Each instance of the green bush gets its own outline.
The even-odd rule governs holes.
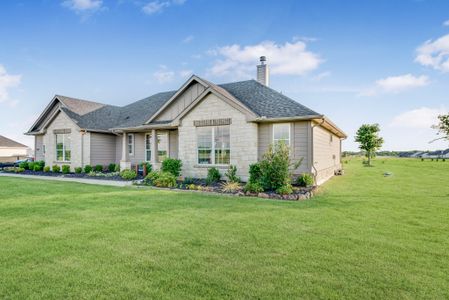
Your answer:
[[[162,163],[162,165],[161,170],[164,172],[168,172],[172,174],[176,177],[179,177],[181,173],[182,163],[182,161],[178,159],[168,158],[166,158]]]
[[[36,165],[37,163],[41,168],[42,170],[45,166],[45,161],[41,160],[40,161],[36,161]]]
[[[24,161],[19,163],[19,168],[21,168],[25,170],[27,170],[29,168],[28,163],[27,161]]]
[[[45,166],[43,169],[43,171],[47,173],[50,172],[51,169],[50,166]]]
[[[244,190],[245,192],[258,193],[263,192],[264,190],[262,186],[259,182],[249,182],[245,185]]]
[[[302,174],[297,178],[296,183],[299,186],[304,187],[308,187],[313,185],[314,183],[314,179],[312,175],[310,174],[304,173],[306,174]]]
[[[61,167],[58,165],[53,165],[52,168],[52,172],[57,173],[59,173],[61,171]]]
[[[281,186],[276,189],[276,193],[280,194],[281,195],[288,195],[293,193],[293,189],[291,185],[292,184],[287,183],[287,184]]]
[[[176,176],[169,172],[162,171],[161,173],[160,171],[156,179],[153,180],[153,185],[157,186],[158,187],[171,187],[169,188],[176,186]]]
[[[141,163],[142,169],[145,164],[146,166],[146,171],[148,175],[151,171],[152,173],[152,167],[151,163],[147,162],[143,162]]]
[[[152,172],[149,172],[147,176],[146,176],[144,180],[146,184],[154,185],[154,181],[159,178],[159,172],[155,171],[150,171]]]
[[[116,164],[114,163],[112,163],[108,165],[108,171],[111,172],[115,172],[116,168]]]
[[[120,172],[120,165],[118,164],[116,164],[114,172]]]
[[[97,172],[103,172],[103,166],[101,165],[97,165],[94,167],[94,171]]]
[[[269,150],[263,155],[263,159],[259,162],[261,175],[260,182],[265,190],[276,190],[281,187],[287,184],[290,184],[290,175],[289,170],[290,164],[290,159],[289,155],[290,149],[286,144],[281,142],[274,145],[270,145]]]
[[[261,179],[262,175],[260,167],[260,163],[254,163],[249,166],[249,178],[248,182],[253,183],[259,183]]]
[[[120,172],[120,174],[121,178],[127,180],[132,180],[136,178],[137,177],[137,173],[133,170],[126,169]]]
[[[15,172],[17,173],[21,173],[25,171],[25,169],[23,168],[18,167],[20,168],[16,168]]]
[[[233,183],[239,183],[241,180],[241,178],[237,176],[237,167],[233,165],[230,165],[225,175],[228,179],[228,182]]]
[[[28,162],[28,168],[27,166],[28,170],[33,171],[34,171],[34,166],[37,164],[34,162]]]
[[[221,175],[218,169],[214,167],[213,167],[209,169],[208,168],[208,172],[206,180],[207,185],[211,185],[218,182],[220,180],[221,176]]]
[[[62,165],[62,173],[66,174],[70,173],[70,165]]]
[[[82,173],[82,168],[80,167],[76,167],[74,170],[76,174],[78,174]]]
[[[195,179],[190,177],[186,177],[186,179],[185,177],[183,183],[187,185],[193,184],[195,183]]]
[[[37,172],[42,171],[43,167],[41,164],[37,163],[35,163],[33,169],[33,171]]]
[[[87,164],[84,168],[84,173],[89,174],[91,172],[92,172],[93,169],[92,166],[88,165]]]

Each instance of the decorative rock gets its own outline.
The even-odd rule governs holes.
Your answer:
[[[267,199],[271,197],[268,195],[269,194],[264,193],[258,193],[257,196],[261,198],[266,198]]]
[[[246,194],[241,191],[240,191],[235,195],[240,196],[246,196],[244,195]]]
[[[301,194],[297,196],[299,197],[297,199],[300,201],[306,200],[307,198],[305,194]]]

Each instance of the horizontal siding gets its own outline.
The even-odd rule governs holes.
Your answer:
[[[91,165],[107,165],[111,163],[116,163],[116,136],[107,134],[95,133],[91,133],[90,138],[90,161]]]
[[[335,135],[326,129],[320,126],[314,127],[314,161],[315,167],[318,171],[317,178],[318,183],[322,183],[328,179],[333,176],[335,170],[341,168],[340,155],[341,157],[341,146],[340,139]]]
[[[134,136],[134,151],[133,155],[129,155],[129,161],[133,164],[139,164],[145,161],[145,133],[135,133]]]
[[[293,154],[292,159],[295,163],[301,159],[303,159],[301,164],[299,168],[292,173],[297,174],[306,173],[310,172],[309,161],[310,141],[309,132],[310,122],[294,122],[293,125],[292,135],[293,139]]]

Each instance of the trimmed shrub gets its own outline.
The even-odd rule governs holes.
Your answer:
[[[249,182],[245,185],[244,190],[245,192],[258,193],[263,192],[264,190],[262,186],[259,182]]]
[[[92,172],[93,169],[92,166],[88,165],[87,164],[84,168],[84,173],[89,174],[91,172]]]
[[[208,168],[208,172],[206,180],[207,185],[211,185],[218,182],[220,180],[221,176],[221,175],[218,169],[214,167],[213,167],[209,169]]]
[[[168,172],[172,174],[176,177],[179,177],[181,173],[182,163],[182,161],[178,159],[168,158],[166,158],[162,163],[162,165],[161,170],[164,172]]]
[[[24,162],[20,162],[18,166],[18,167],[23,169],[26,170],[29,168],[28,163],[27,161],[22,161]]]
[[[57,173],[59,173],[61,171],[61,167],[58,165],[53,165],[52,168],[52,172]]]
[[[259,183],[261,179],[262,175],[260,167],[260,163],[254,163],[249,166],[249,182],[252,183]]]
[[[312,175],[307,173],[303,173],[305,174],[301,174],[296,180],[296,184],[301,187],[309,187],[313,185],[314,183],[314,179]]]
[[[183,183],[187,185],[193,184],[195,183],[195,179],[190,177],[186,177],[186,179],[185,177]]]
[[[76,174],[78,174],[82,173],[82,168],[80,167],[76,167],[74,171],[75,171]]]
[[[170,187],[168,188],[175,187],[176,185],[176,176],[169,172],[167,172],[161,171],[163,172],[159,172],[159,174],[155,180],[153,180],[153,184],[158,187]]]
[[[281,187],[285,185],[290,183],[290,175],[289,170],[290,162],[289,153],[290,149],[286,144],[281,142],[274,145],[270,145],[269,149],[263,156],[263,158],[260,162],[261,177],[260,179],[261,183],[265,190],[276,190]]]
[[[115,172],[120,172],[120,165],[118,164],[116,164],[114,171]]]
[[[97,165],[94,167],[94,171],[97,172],[103,172],[103,166],[101,165]]]
[[[42,170],[45,166],[45,161],[41,160],[39,161],[37,161],[36,164],[38,164],[41,168]]]
[[[45,166],[43,169],[43,171],[47,173],[50,172],[51,169],[50,166]]]
[[[67,174],[70,173],[70,165],[62,165],[62,172],[63,174]]]
[[[237,171],[237,167],[233,165],[230,165],[229,168],[225,174],[225,175],[228,179],[228,182],[233,183],[239,183],[241,180],[241,178],[236,175]]]
[[[37,163],[35,163],[33,169],[33,171],[37,172],[42,171],[43,167],[41,164]]]
[[[283,185],[276,189],[276,193],[280,194],[281,195],[288,195],[293,193],[293,189],[290,183],[287,184]]]
[[[108,171],[111,172],[115,172],[116,168],[116,164],[114,163],[112,163],[108,165]]]
[[[120,173],[121,178],[127,180],[132,180],[136,178],[137,177],[137,173],[133,170],[126,169],[121,172]]]
[[[155,180],[158,178],[159,178],[159,172],[154,171],[150,171],[152,172],[149,172],[147,176],[145,177],[144,182],[148,184],[153,185]]]
[[[37,164],[34,162],[28,162],[28,168],[27,166],[28,170],[33,171],[34,171],[34,166]]]

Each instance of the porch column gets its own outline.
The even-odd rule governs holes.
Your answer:
[[[158,162],[157,158],[158,154],[157,135],[157,132],[154,128],[151,133],[151,163],[153,166],[154,169],[156,163]]]
[[[122,154],[120,164],[120,169],[122,170],[127,169],[131,169],[131,163],[132,162],[128,161],[128,152],[127,133],[125,132],[123,132],[122,137]]]

